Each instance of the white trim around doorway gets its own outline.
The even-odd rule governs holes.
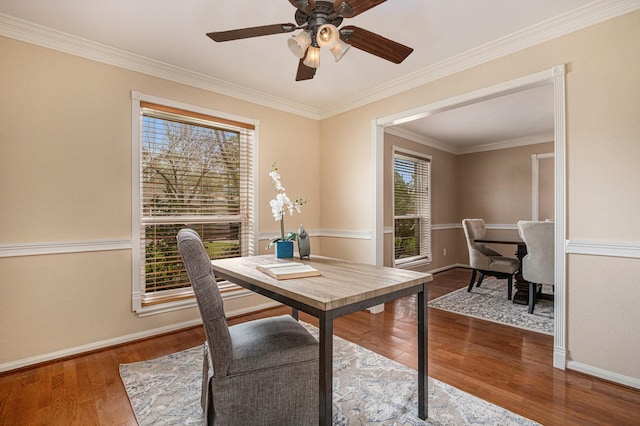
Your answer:
[[[562,64],[549,69],[495,85],[412,109],[372,120],[371,124],[372,144],[373,193],[372,242],[372,264],[382,265],[384,256],[384,225],[383,221],[384,203],[383,197],[384,143],[384,134],[385,128],[475,103],[551,83],[554,88],[554,144],[555,204],[555,244],[556,250],[555,265],[554,340],[553,367],[565,370],[567,361],[566,342],[566,316],[565,307],[566,287],[565,283],[566,269],[566,197],[565,154],[566,150],[565,97],[565,82],[566,66]]]

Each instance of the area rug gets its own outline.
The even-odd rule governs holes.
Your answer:
[[[417,372],[396,362],[336,336],[334,340],[334,366],[333,425],[342,425],[534,425],[538,424],[523,417],[429,377],[428,388],[429,392],[428,421],[417,418]],[[153,360],[120,365],[120,373],[139,425],[203,425],[203,418],[200,403],[200,394],[202,359],[202,347],[200,346]],[[304,324],[310,332],[317,337],[317,329],[309,324]]]
[[[527,305],[515,304],[507,298],[507,280],[498,280],[492,277],[486,277],[480,287],[473,287],[472,292],[467,292],[467,286],[429,302],[427,306],[460,314],[547,334],[553,335],[553,324],[554,312],[553,301],[541,299],[536,304],[533,314],[529,314]],[[543,292],[548,293],[552,292],[550,286],[543,286]]]

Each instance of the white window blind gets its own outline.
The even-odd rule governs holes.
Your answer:
[[[394,183],[393,187],[394,199],[394,261],[396,265],[431,259],[430,230],[431,226],[430,213],[430,158],[397,151],[394,154]]]
[[[177,248],[176,235],[181,228],[190,227],[199,233],[211,259],[254,255],[253,238],[254,229],[252,156],[254,126],[146,102],[140,102],[141,137],[140,152],[140,268],[142,305],[174,300],[184,295],[192,294],[184,266]]]

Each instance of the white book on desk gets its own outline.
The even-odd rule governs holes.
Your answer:
[[[297,278],[312,277],[321,275],[318,270],[307,264],[292,262],[288,262],[286,263],[279,263],[260,265],[256,266],[256,269],[268,275],[280,280]]]

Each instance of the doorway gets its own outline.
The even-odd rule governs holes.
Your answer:
[[[384,256],[384,202],[383,198],[384,170],[384,129],[388,127],[491,99],[548,84],[553,85],[554,109],[554,192],[555,244],[556,248],[555,265],[554,337],[553,364],[555,368],[565,369],[566,361],[566,315],[564,307],[566,294],[565,281],[566,261],[565,246],[566,236],[565,209],[566,205],[565,172],[565,154],[566,148],[565,127],[565,65],[559,65],[547,70],[447,99],[410,110],[372,120],[372,143],[374,184],[373,197],[372,262],[377,265],[382,265]]]

